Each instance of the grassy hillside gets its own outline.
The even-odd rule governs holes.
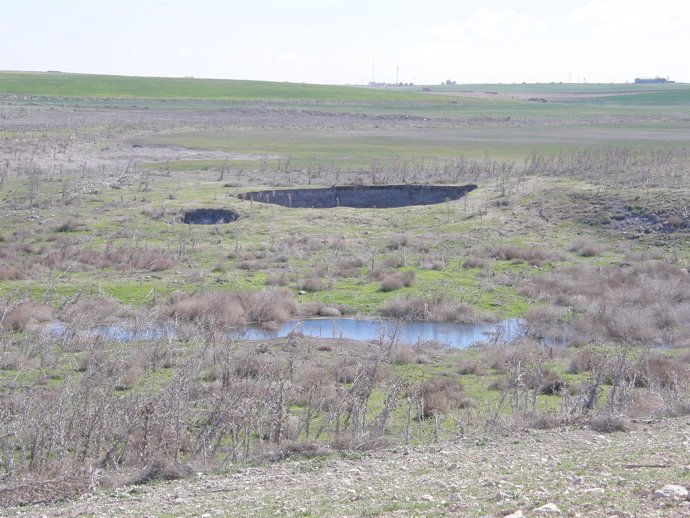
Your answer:
[[[234,100],[272,99],[317,101],[322,100],[357,101],[416,100],[425,99],[416,93],[345,86],[334,86],[256,81],[211,79],[181,78],[140,77],[81,74],[31,72],[0,72],[0,92],[22,95],[69,97],[73,96],[105,98],[204,99]]]

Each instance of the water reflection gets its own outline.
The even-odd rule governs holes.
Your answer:
[[[337,319],[313,319],[286,323],[277,330],[273,331],[251,328],[246,328],[237,332],[235,338],[255,340],[286,337],[292,332],[316,338],[344,338],[364,341],[396,338],[403,342],[412,344],[424,341],[434,341],[454,348],[465,348],[475,343],[490,341],[510,341],[524,334],[523,320],[517,319],[508,319],[497,323],[459,324],[451,323],[403,322],[381,319],[374,320],[347,318]]]
[[[273,330],[251,327],[242,328],[228,333],[230,339],[255,340],[264,340],[287,337],[291,335],[301,335],[316,338],[336,338],[351,339],[363,341],[395,339],[404,343],[414,344],[424,341],[432,341],[456,348],[465,348],[473,344],[483,342],[508,342],[525,334],[524,319],[508,319],[495,323],[464,324],[420,322],[401,322],[385,319],[333,318],[335,319],[309,319],[288,322]],[[154,328],[131,328],[121,325],[100,326],[92,331],[109,340],[123,341],[174,338],[178,335],[173,326],[161,326]],[[53,332],[65,333],[65,326],[53,326]]]

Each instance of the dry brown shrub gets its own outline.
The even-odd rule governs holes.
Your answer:
[[[298,307],[290,291],[283,289],[270,289],[257,292],[230,292],[222,291],[199,295],[178,294],[172,297],[171,303],[162,311],[167,318],[211,326],[232,326],[245,325],[250,323],[283,322],[296,315]]]
[[[48,306],[33,302],[25,302],[9,308],[6,308],[5,312],[0,310],[0,317],[4,316],[0,323],[6,329],[22,332],[33,329],[40,325],[48,322],[53,319],[53,310]]]
[[[458,302],[453,299],[441,296],[434,298],[404,296],[385,302],[381,310],[382,315],[393,318],[412,321],[473,323],[483,320],[484,316],[480,314],[469,304]]]
[[[399,256],[388,256],[384,261],[384,265],[389,268],[400,268],[404,266],[405,266],[405,261],[403,257]]]
[[[63,308],[59,311],[58,316],[62,321],[70,323],[77,322],[84,322],[88,323],[88,327],[93,327],[101,324],[115,322],[124,319],[132,318],[136,316],[136,312],[132,309],[113,299],[100,297],[79,296],[72,302],[63,306]]]
[[[690,336],[690,277],[687,271],[674,265],[656,262],[648,262],[639,264],[603,267],[592,267],[584,265],[564,266],[544,275],[525,281],[520,288],[520,292],[537,300],[566,305],[575,318],[563,319],[558,322],[560,327],[569,329],[575,340],[581,343],[609,341],[657,345],[671,345]],[[544,324],[543,320],[528,314],[528,326]]]
[[[311,277],[301,281],[300,284],[301,289],[308,292],[314,292],[323,291],[329,289],[330,285],[325,279],[317,277]]]
[[[314,316],[334,318],[349,312],[349,308],[343,305],[326,304],[321,302],[308,302],[300,305],[300,315],[304,317],[310,317]]]
[[[542,369],[538,376],[534,370],[528,378],[527,386],[532,389],[536,389],[540,394],[547,395],[559,395],[570,389],[569,385],[564,378],[551,369]]]
[[[487,254],[492,258],[505,261],[526,262],[532,265],[541,267],[548,261],[560,260],[561,258],[558,254],[552,251],[548,250],[542,246],[534,246],[527,248],[523,248],[516,245],[505,244],[491,247],[487,249]]]
[[[168,481],[188,478],[194,475],[194,470],[189,466],[185,464],[176,463],[165,459],[155,459],[131,480],[128,482],[131,484],[143,484],[154,481],[168,480]]]
[[[25,357],[18,352],[12,351],[5,351],[2,353],[0,353],[0,370],[18,370],[23,367],[27,367],[29,363]]]
[[[324,242],[315,237],[304,234],[295,234],[286,238],[283,242],[287,247],[296,250],[300,250],[312,252],[313,251],[317,251],[323,248]]]
[[[399,365],[404,365],[415,364],[417,360],[418,356],[414,348],[407,346],[398,346],[392,351],[391,358],[392,363]]]
[[[520,362],[526,364],[531,364],[535,363],[541,358],[549,356],[546,348],[535,341],[527,337],[522,337],[510,344],[499,346],[485,346],[480,349],[480,355],[479,359],[480,365],[486,368],[492,369],[502,373],[506,371],[510,363]]]
[[[601,366],[605,360],[605,357],[599,352],[591,348],[582,348],[575,352],[570,359],[567,370],[569,373],[576,374],[587,372],[592,372],[597,367]]]
[[[599,414],[591,418],[589,424],[592,429],[598,432],[603,433],[624,432],[628,432],[632,430],[631,422],[626,418],[627,417],[605,413],[603,414]]]
[[[421,387],[421,392],[423,407],[422,415],[426,418],[436,415],[445,415],[454,410],[462,407],[471,405],[471,401],[465,396],[459,380],[446,377],[436,377],[424,382]]]
[[[415,272],[411,270],[407,270],[403,272],[396,272],[385,277],[381,281],[381,291],[386,292],[398,290],[404,287],[409,287],[413,285],[416,278]]]
[[[468,269],[474,268],[478,268],[485,269],[489,264],[488,260],[482,257],[471,256],[466,258],[463,262],[463,268]]]
[[[456,370],[459,375],[471,375],[483,376],[487,374],[487,371],[480,365],[479,361],[475,360],[470,360],[462,359],[457,362],[456,366]]]
[[[335,379],[338,383],[350,383],[354,382],[358,368],[358,363],[354,358],[340,357],[333,366],[333,372]]]
[[[635,367],[636,372],[635,381],[637,387],[649,387],[676,388],[687,382],[690,371],[687,366],[679,362],[676,359],[654,352],[642,359]]]
[[[630,391],[625,409],[626,417],[633,419],[646,419],[664,416],[673,413],[667,402],[660,391],[655,389],[638,388],[634,390]]]
[[[583,257],[594,257],[600,255],[602,252],[601,247],[595,243],[589,240],[582,239],[574,242],[569,246],[569,251],[576,253]]]
[[[421,264],[421,268],[425,270],[442,271],[446,268],[446,264],[444,260],[440,259],[434,259],[436,260],[427,261]]]
[[[284,287],[290,284],[293,280],[291,275],[284,271],[277,273],[272,273],[267,276],[265,283],[268,286],[277,286]]]
[[[79,230],[82,226],[77,220],[73,218],[69,218],[59,225],[53,230],[56,232],[75,232]]]
[[[4,264],[0,266],[0,281],[4,281],[21,280],[25,279],[25,275],[22,270],[14,266]]]
[[[338,263],[336,268],[335,275],[342,278],[349,277],[353,277],[355,278],[361,275],[360,269],[366,265],[366,261],[360,257],[355,257],[350,259],[344,260]]]
[[[391,237],[387,245],[388,250],[396,250],[401,249],[411,244],[412,239],[409,235],[405,234],[398,234]]]
[[[679,227],[683,225],[684,221],[682,216],[676,215],[670,215],[667,220],[669,225],[676,227]]]
[[[76,498],[84,494],[97,485],[98,479],[93,470],[73,468],[68,469],[63,465],[56,462],[54,466],[47,466],[40,470],[27,472],[18,477],[12,477],[6,480],[0,488],[0,508],[5,508],[13,506],[22,506],[30,504],[42,504],[69,498]]]

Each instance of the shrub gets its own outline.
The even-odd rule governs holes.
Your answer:
[[[385,277],[381,281],[381,291],[386,292],[394,291],[403,287],[408,287],[414,284],[416,277],[415,271],[410,270],[398,272]]]
[[[404,286],[402,279],[396,275],[392,275],[389,277],[385,277],[381,282],[381,291],[386,292],[398,290]]]
[[[425,270],[442,271],[446,268],[446,264],[443,260],[439,259],[434,260],[425,262],[421,264],[421,268]]]
[[[51,308],[45,305],[31,302],[26,302],[7,309],[3,319],[0,322],[3,327],[12,331],[17,331],[21,332],[26,331],[37,325],[50,321],[53,317],[53,312]],[[0,317],[2,313],[0,310]]]
[[[569,251],[576,253],[583,257],[592,257],[597,256],[601,254],[601,248],[596,244],[590,241],[584,240],[578,240],[569,246]]]
[[[688,368],[674,359],[658,353],[652,353],[640,361],[635,367],[635,383],[637,387],[652,387],[675,388],[686,381],[688,377]]]
[[[446,377],[436,377],[424,382],[421,387],[421,392],[423,408],[422,415],[426,418],[436,415],[446,415],[451,411],[462,407],[471,405],[471,400],[465,397],[460,381]]]
[[[283,322],[296,315],[298,308],[293,296],[288,290],[279,288],[265,290],[258,292],[216,292],[200,295],[176,295],[163,313],[166,317],[188,322],[213,326],[232,326],[245,325],[250,323]]]
[[[690,277],[686,271],[674,265],[656,262],[646,262],[632,265],[601,267],[592,267],[584,265],[564,266],[544,275],[535,277],[522,283],[520,293],[541,301],[558,304],[568,308],[567,313],[576,317],[559,322],[560,327],[567,328],[579,343],[614,341],[619,343],[658,344],[671,345],[690,336]],[[530,328],[535,324],[534,315],[530,314],[527,318]],[[548,327],[542,321],[542,332],[549,332]],[[539,318],[535,323],[540,326]]]
[[[80,296],[69,303],[64,305],[58,313],[58,317],[64,322],[75,323],[82,322],[91,327],[106,323],[118,321],[124,319],[132,318],[136,315],[135,311],[115,300],[102,297],[96,297]]]
[[[352,358],[342,357],[336,363],[333,367],[333,371],[335,379],[338,383],[353,383],[357,372],[358,365]]]
[[[393,268],[400,268],[404,266],[405,266],[405,261],[403,257],[397,256],[390,256],[385,259],[384,263],[386,267]]]
[[[482,268],[482,269],[487,267],[489,263],[487,259],[480,257],[472,256],[466,258],[463,263],[463,268],[467,269],[476,268]]]
[[[483,376],[487,374],[486,370],[480,365],[478,361],[474,360],[459,360],[456,365],[456,370],[459,375],[469,375],[471,374],[479,376]]]
[[[392,363],[399,365],[406,365],[415,364],[417,360],[418,356],[416,351],[412,347],[406,346],[399,346],[392,351],[391,358]]]
[[[390,250],[396,250],[401,249],[409,245],[411,241],[410,235],[405,234],[398,234],[391,237],[386,247]]]
[[[548,250],[542,246],[533,246],[528,248],[524,248],[514,245],[507,244],[490,247],[487,251],[488,255],[496,259],[505,261],[526,262],[532,265],[542,267],[547,261],[560,260],[560,255]]]
[[[314,292],[323,291],[329,288],[329,284],[323,278],[314,277],[303,280],[300,284],[301,289],[308,292]]]
[[[25,279],[25,274],[18,268],[13,266],[7,265],[0,265],[0,281],[21,280]]]
[[[161,459],[157,459],[153,461],[132,480],[129,482],[132,484],[143,484],[154,481],[168,480],[168,481],[188,478],[194,475],[194,471],[190,466],[183,464],[171,462]]]
[[[680,227],[682,226],[684,221],[682,217],[678,215],[672,215],[668,217],[668,224],[675,227]]]
[[[608,414],[600,414],[591,418],[589,424],[591,428],[595,431],[602,433],[624,432],[628,432],[632,429],[630,421],[622,416],[614,415],[606,413]]]
[[[440,296],[435,298],[416,297],[404,296],[384,303],[381,312],[384,316],[412,321],[447,322],[470,323],[481,321],[483,316],[468,304],[459,302],[447,297]]]
[[[567,370],[569,373],[576,374],[593,371],[594,368],[603,364],[605,357],[600,353],[591,348],[584,348],[576,351],[570,359]]]
[[[354,258],[342,261],[338,263],[335,275],[342,278],[345,277],[360,277],[360,271],[358,270],[366,265],[366,261],[360,257],[354,257]]]

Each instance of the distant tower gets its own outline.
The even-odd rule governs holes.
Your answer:
[[[399,68],[400,67],[396,66],[396,85],[400,84],[399,83]]]

